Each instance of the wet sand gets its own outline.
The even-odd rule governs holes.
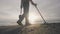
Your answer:
[[[12,26],[0,26],[0,34],[60,34],[60,23],[47,23],[45,24],[37,24],[31,25],[24,27],[18,26],[20,25]]]

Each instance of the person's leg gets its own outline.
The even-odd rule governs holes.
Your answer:
[[[29,17],[29,7],[25,7],[27,8],[24,8],[24,14],[26,22],[25,21],[26,25],[30,25],[28,17]]]
[[[20,25],[23,25],[22,22],[24,18],[24,15],[19,15],[19,20],[16,22]]]

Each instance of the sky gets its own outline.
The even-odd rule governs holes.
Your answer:
[[[0,0],[0,26],[11,25],[19,25],[15,22],[19,19],[18,18],[20,10],[20,6],[21,0]],[[33,2],[37,4],[37,6],[45,20],[47,20],[47,22],[49,22],[48,20],[50,20],[50,22],[55,22],[60,22],[60,0],[33,0]],[[32,13],[33,15],[33,12],[35,16],[40,17],[38,18],[37,18],[39,22],[41,19],[41,18],[38,13],[35,7],[30,3],[30,10],[29,8],[30,14]],[[53,20],[54,21],[52,21],[52,20]]]

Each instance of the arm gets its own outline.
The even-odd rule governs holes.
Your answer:
[[[22,9],[22,4],[23,4],[22,0],[21,0],[21,4],[20,8]]]
[[[31,0],[30,0],[33,5],[36,6],[38,4],[36,4]]]
[[[21,7],[20,16],[22,14],[22,10],[23,0],[21,0],[21,4],[20,9]]]

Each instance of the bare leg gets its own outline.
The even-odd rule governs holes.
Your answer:
[[[26,25],[30,25],[28,17],[29,17],[29,7],[25,7],[27,8],[24,8],[24,14],[26,22]]]
[[[22,26],[23,25],[22,22],[24,18],[24,16],[23,15],[19,15],[19,21],[18,19],[17,23]]]

